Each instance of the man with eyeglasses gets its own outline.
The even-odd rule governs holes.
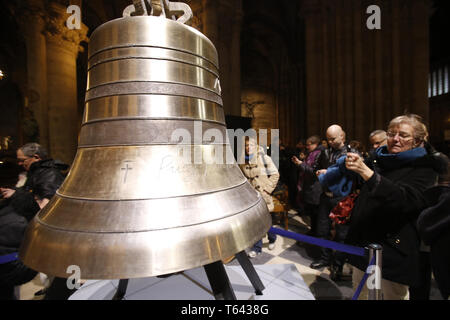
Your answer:
[[[366,164],[372,167],[376,167],[377,166],[376,159],[376,150],[381,147],[387,145],[387,141],[388,137],[386,131],[382,130],[374,130],[369,136],[369,141],[371,146],[371,150],[369,150],[367,158],[365,160]]]
[[[4,188],[0,188],[1,195],[5,199],[10,199],[9,204],[18,211],[26,213],[26,218],[29,220],[38,212],[40,208],[46,205],[53,196],[65,178],[60,171],[65,170],[69,167],[64,164],[49,158],[45,149],[40,145],[36,143],[28,143],[17,150],[17,162],[27,171],[27,179],[24,186],[16,189]],[[40,194],[36,194],[35,190],[40,190]]]
[[[27,179],[24,186],[16,189],[0,188],[0,191],[3,198],[7,199],[4,206],[0,209],[0,257],[4,257],[12,254],[18,251],[21,244],[24,233],[29,221],[48,203],[64,180],[61,170],[66,170],[68,166],[48,158],[46,151],[38,143],[29,143],[17,150],[17,162],[27,171]],[[0,263],[0,300],[17,299],[14,293],[14,288],[30,281],[36,276],[37,272],[28,268],[19,260],[13,260],[5,263]]]
[[[340,157],[347,155],[346,135],[343,129],[338,125],[331,125],[326,132],[327,140],[330,148],[321,154],[318,161],[321,169],[316,172],[316,175],[319,176],[327,173],[327,168],[335,164]],[[329,215],[331,211],[343,197],[332,192],[325,187],[320,199],[320,202],[317,213],[317,237],[324,239],[329,239],[332,225]],[[320,269],[324,267],[330,266],[332,270],[333,280],[338,280],[342,273],[343,264],[345,263],[343,254],[335,253],[330,249],[321,247],[321,253],[320,258],[315,260],[310,264],[310,268],[315,269]],[[336,230],[335,241],[343,242],[345,238],[347,230],[346,226],[336,226]]]
[[[377,131],[373,131],[369,136],[369,140],[371,145],[373,149],[374,150],[378,149],[378,148],[387,144],[387,135],[386,131],[382,130],[375,130]]]

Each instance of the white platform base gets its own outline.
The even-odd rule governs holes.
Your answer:
[[[277,265],[258,265],[254,266],[265,287],[262,296],[256,295],[252,286],[241,266],[224,266],[238,300],[316,300],[293,263]],[[183,273],[165,278],[159,278],[155,277],[147,278],[130,279],[124,300],[215,300],[204,269],[202,267],[182,272]],[[68,300],[111,300],[117,289],[119,280],[89,280],[75,293]]]

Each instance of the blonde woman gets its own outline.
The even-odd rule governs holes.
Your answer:
[[[274,210],[274,203],[271,195],[276,186],[280,176],[278,170],[270,157],[264,153],[261,147],[259,147],[254,139],[247,139],[245,142],[245,163],[239,165],[241,170],[250,183],[261,195],[268,207],[269,211]],[[262,240],[260,240],[252,247],[248,254],[249,258],[254,258],[262,252]],[[273,250],[275,246],[276,236],[275,234],[268,233],[269,243],[269,250]]]
[[[434,151],[427,141],[429,132],[419,116],[410,114],[395,118],[390,122],[387,132],[387,144],[376,151],[376,168],[369,168],[360,156],[352,153],[348,154],[346,160],[346,168],[357,173],[365,182],[357,199],[351,216],[350,227],[347,237],[347,243],[363,247],[371,243],[381,244],[383,248],[382,259],[382,292],[385,300],[399,300],[406,299],[408,295],[408,287],[417,285],[420,277],[419,266],[419,255],[420,241],[416,228],[416,221],[420,213],[427,205],[424,193],[426,189],[436,184],[439,174],[446,170],[448,159]],[[367,258],[349,256],[350,263],[355,267],[353,273],[353,286],[357,286],[367,266]]]

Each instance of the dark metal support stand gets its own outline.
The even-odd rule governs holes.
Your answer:
[[[218,261],[211,264],[205,265],[204,268],[211,286],[214,295],[216,300],[236,300],[236,297],[224,267],[222,261]]]
[[[235,294],[230,282],[222,261],[218,261],[204,266],[205,271],[216,300],[236,300]],[[254,288],[257,295],[262,295],[262,292],[265,288],[255,269],[245,251],[241,251],[235,255],[238,261]],[[112,300],[122,300],[126,293],[129,279],[120,279],[117,290]]]
[[[256,271],[253,265],[247,255],[245,251],[242,251],[235,255],[237,259],[246,274],[254,288],[257,295],[263,295],[262,291],[265,289],[265,288]]]
[[[122,300],[126,292],[128,284],[129,279],[120,279],[119,282],[118,288],[112,300]]]

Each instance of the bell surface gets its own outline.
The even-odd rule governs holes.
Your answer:
[[[76,156],[66,179],[48,205],[37,214],[27,229],[19,257],[30,268],[54,276],[68,278],[68,266],[79,266],[82,279],[122,279],[148,277],[191,269],[225,259],[248,248],[264,237],[271,225],[271,218],[265,202],[247,181],[233,158],[232,149],[226,136],[226,128],[220,88],[217,51],[211,41],[195,29],[169,19],[150,16],[137,16],[117,19],[103,24],[93,32],[89,46],[88,80],[85,109]]]

